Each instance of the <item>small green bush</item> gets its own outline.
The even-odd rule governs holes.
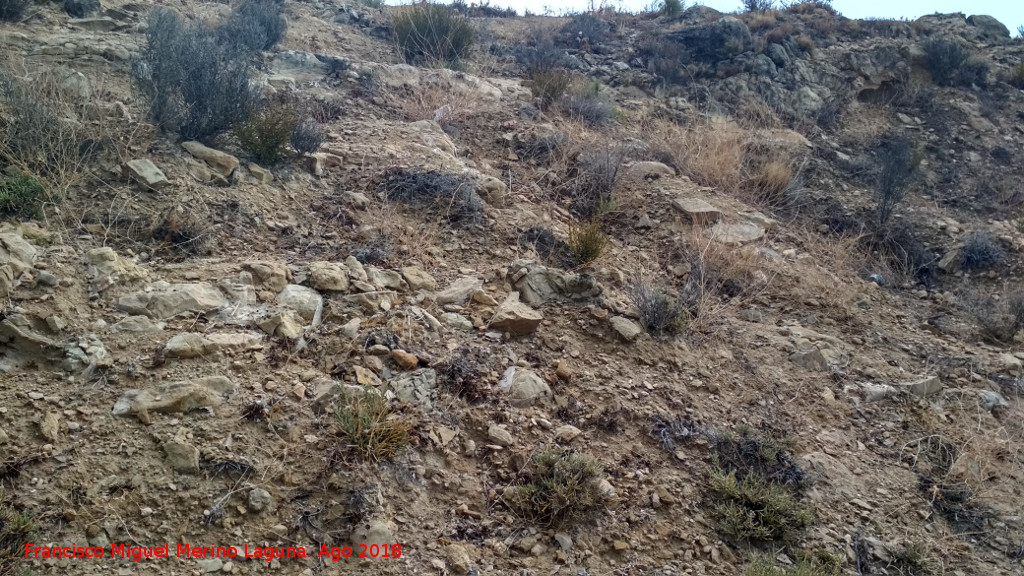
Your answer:
[[[750,564],[744,573],[745,576],[840,576],[842,572],[842,561],[832,555],[821,553],[817,554],[798,554],[795,564],[785,567],[777,567],[774,559],[769,555],[759,555],[753,558]]]
[[[32,0],[0,0],[0,21],[18,22],[22,20],[27,10],[32,3]]]
[[[294,110],[290,105],[282,103],[273,103],[261,107],[242,124],[235,129],[235,135],[242,149],[254,156],[259,163],[266,165],[271,165],[281,160],[286,152],[286,147],[290,140],[297,124],[297,118]]]
[[[411,64],[440,63],[450,66],[455,65],[467,56],[474,41],[474,32],[469,20],[448,6],[427,2],[422,2],[404,9],[396,15],[393,27],[394,40],[401,50],[406,61]]]
[[[412,423],[391,417],[391,409],[386,399],[374,390],[365,390],[362,394],[343,396],[336,411],[337,435],[343,443],[342,449],[359,456],[364,460],[372,462],[392,458],[412,441],[411,433],[414,427]]]
[[[533,96],[539,99],[542,108],[546,108],[561,98],[570,86],[572,78],[568,71],[558,68],[536,67],[530,70],[528,84]]]
[[[28,176],[0,176],[0,216],[17,218],[22,217],[36,217],[40,212],[46,196],[46,189],[40,182]]]
[[[568,238],[568,245],[576,264],[581,266],[591,263],[602,256],[608,245],[608,240],[597,220],[587,223],[577,223],[570,226]]]
[[[738,542],[770,542],[786,539],[811,524],[813,520],[813,511],[800,501],[793,492],[758,475],[754,474],[739,480],[735,471],[728,473],[721,469],[711,471],[711,489],[715,496],[714,512],[722,535]]]
[[[601,467],[589,457],[569,451],[550,449],[534,455],[525,481],[506,492],[504,501],[528,522],[542,526],[556,528],[568,522],[584,519],[601,507],[605,498],[599,487]]]

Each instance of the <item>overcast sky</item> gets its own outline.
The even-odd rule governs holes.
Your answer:
[[[1006,25],[1014,36],[1018,26],[1024,24],[1024,0],[833,0],[833,6],[846,17],[861,19],[870,17],[915,19],[923,15],[939,12],[946,13],[962,12],[966,15],[985,14],[994,16]],[[521,13],[525,7],[538,14],[543,13],[547,7],[556,13],[585,10],[591,5],[590,0],[490,0],[491,5],[500,7],[511,6]],[[614,6],[636,11],[649,7],[653,0],[607,0]],[[705,0],[700,3],[725,12],[735,11],[741,4],[740,0]],[[389,0],[387,4],[405,4],[409,0]],[[470,4],[484,0],[466,0]],[[695,2],[687,1],[684,5],[689,6]],[[599,4],[601,0],[593,0]]]

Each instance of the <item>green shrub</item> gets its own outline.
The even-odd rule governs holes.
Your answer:
[[[530,469],[526,473],[526,481],[505,492],[504,501],[526,521],[540,526],[556,528],[568,522],[584,519],[601,507],[605,499],[599,485],[601,468],[595,461],[581,454],[557,449],[541,451],[532,458]]]
[[[474,40],[474,32],[469,20],[449,7],[429,2],[422,2],[404,9],[396,15],[393,27],[394,40],[402,52],[405,59],[409,64],[442,63],[451,67],[467,56]]]
[[[254,156],[260,164],[271,165],[281,160],[286,152],[286,147],[289,142],[297,124],[297,117],[295,111],[290,105],[282,103],[272,103],[259,108],[242,124],[235,129],[235,135],[242,149]]]
[[[17,218],[22,217],[34,217],[39,214],[46,197],[46,189],[40,182],[28,176],[0,176],[0,216]]]
[[[842,572],[842,561],[832,555],[821,553],[816,554],[797,554],[797,558],[794,564],[783,568],[777,567],[774,558],[769,555],[759,555],[753,558],[750,564],[744,573],[744,576],[840,576]]]
[[[0,21],[18,22],[23,19],[26,11],[32,3],[32,0],[0,0]]]
[[[603,233],[599,221],[594,221],[587,223],[575,223],[570,226],[568,238],[568,244],[574,260],[577,265],[586,265],[598,259],[606,250],[608,243],[607,236]]]
[[[786,539],[811,524],[813,520],[813,511],[801,502],[793,492],[756,474],[748,475],[740,481],[735,471],[728,473],[721,469],[711,471],[711,489],[715,497],[714,513],[717,519],[720,533],[726,537],[739,542],[770,542]]]
[[[386,399],[375,390],[368,389],[357,395],[347,395],[342,398],[336,411],[337,435],[343,443],[342,448],[346,451],[360,456],[363,460],[372,462],[392,458],[412,441],[411,433],[414,427],[412,423],[391,417],[391,409]]]

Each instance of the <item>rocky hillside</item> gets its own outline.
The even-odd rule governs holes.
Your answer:
[[[623,14],[608,9],[567,17],[518,16],[484,5],[388,7],[343,1],[139,2],[68,0],[63,4],[0,1],[0,574],[230,574],[1008,575],[1024,573],[1024,291],[1019,287],[1024,247],[1024,42],[988,16],[932,15],[913,21],[847,20],[821,0],[731,14],[669,2],[659,13]]]

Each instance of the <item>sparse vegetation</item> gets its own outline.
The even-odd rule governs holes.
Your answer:
[[[842,572],[842,562],[836,556],[821,553],[817,554],[801,554],[792,565],[781,567],[777,566],[774,558],[769,555],[758,555],[754,557],[744,573],[745,576],[840,576]]]
[[[972,234],[965,239],[960,250],[959,264],[961,269],[968,272],[977,272],[992,269],[1002,264],[1005,259],[1005,252],[991,235],[984,232]]]
[[[529,71],[529,79],[528,84],[533,96],[539,99],[542,108],[546,108],[555,102],[560,100],[570,86],[572,78],[569,72],[561,68],[549,67],[535,67]]]
[[[585,12],[575,16],[559,29],[558,38],[562,44],[573,48],[583,46],[594,46],[603,43],[609,34],[609,24],[593,13]]]
[[[664,0],[661,10],[662,14],[668,17],[673,18],[681,15],[685,7],[684,3],[680,0]]]
[[[393,169],[386,174],[381,185],[388,198],[409,204],[423,206],[436,206],[443,209],[448,219],[453,222],[476,223],[483,219],[483,202],[476,192],[476,183],[471,179],[463,175],[433,170],[420,172],[401,169]]]
[[[1011,291],[1001,298],[994,295],[983,296],[973,291],[963,296],[962,301],[968,313],[973,317],[982,337],[989,342],[998,343],[1011,342],[1016,334],[1024,327],[1024,292],[1018,291]]]
[[[83,18],[91,14],[100,10],[101,6],[99,0],[65,0],[63,6],[66,13],[75,18]]]
[[[283,102],[273,102],[262,105],[244,122],[235,128],[234,132],[239,144],[243,150],[252,155],[260,163],[268,166],[278,163],[285,155],[287,146],[296,128],[297,122],[296,112],[290,104]]]
[[[917,542],[909,542],[902,546],[889,551],[892,560],[886,568],[891,568],[900,576],[931,576],[936,574],[935,564],[924,545]]]
[[[438,373],[441,384],[457,396],[471,402],[483,402],[492,396],[492,390],[491,373],[496,369],[495,358],[486,348],[475,346],[462,346],[456,350],[438,366]]]
[[[653,336],[658,336],[675,333],[685,328],[686,313],[687,309],[682,299],[669,296],[665,289],[640,280],[629,289],[629,297],[639,313],[641,325]]]
[[[357,455],[366,461],[373,462],[393,458],[412,441],[411,432],[414,427],[413,423],[393,417],[388,401],[375,390],[367,389],[361,393],[345,395],[340,399],[336,413],[336,433],[342,444],[342,448],[350,453]]]
[[[455,65],[468,55],[474,41],[474,31],[468,20],[451,7],[430,2],[421,2],[401,10],[395,17],[393,25],[394,40],[400,49],[406,61],[411,64],[440,63],[449,66]]]
[[[24,566],[26,544],[33,543],[36,524],[28,513],[17,509],[8,499],[4,491],[0,487],[0,573],[5,575],[28,574],[28,572],[22,572],[17,569]]]
[[[77,121],[77,111],[84,102],[75,101],[74,95],[62,86],[55,75],[55,71],[45,71],[18,77],[7,70],[0,70],[0,113],[7,115],[0,124],[0,159],[44,184],[51,194],[62,193],[81,178],[81,167],[99,148],[98,140],[91,137],[85,125]]]
[[[534,456],[522,482],[505,491],[504,502],[526,521],[540,526],[556,528],[570,522],[583,520],[601,507],[605,497],[599,486],[601,468],[593,459],[578,453],[556,449],[549,449],[538,453]]]
[[[602,256],[607,248],[608,240],[602,229],[600,222],[595,220],[587,223],[575,223],[570,226],[568,238],[568,245],[576,264],[581,266],[589,264]]]
[[[896,135],[883,138],[877,148],[879,163],[875,190],[876,202],[876,224],[879,230],[883,229],[888,222],[896,207],[904,198],[913,175],[921,161],[920,153],[916,149],[914,143],[910,138]]]
[[[290,136],[289,141],[293,149],[301,154],[313,154],[319,150],[326,138],[326,133],[323,126],[319,122],[312,118],[306,118],[296,123]]]
[[[21,21],[25,16],[28,9],[32,4],[32,0],[0,0],[0,21],[17,22]]]
[[[1012,67],[1007,77],[1007,82],[1016,88],[1024,90],[1024,61],[1023,61]]]
[[[283,0],[244,0],[231,14],[221,27],[219,31],[225,42],[239,44],[249,50],[255,52],[269,50],[281,40],[286,32],[287,24],[282,14]]]
[[[784,540],[810,525],[813,520],[813,514],[810,508],[800,502],[792,492],[757,475],[749,475],[742,479],[737,478],[736,472],[727,472],[717,468],[710,475],[711,489],[715,496],[714,513],[717,519],[720,533],[727,538],[740,542],[768,542]]]
[[[573,212],[585,218],[591,218],[613,208],[613,196],[625,156],[625,150],[613,145],[607,145],[600,149],[593,149],[583,154],[576,169],[576,177],[573,189]]]
[[[742,0],[742,7],[747,12],[765,12],[774,9],[776,4],[775,0]]]
[[[933,38],[924,42],[922,46],[926,56],[926,64],[933,81],[937,84],[944,86],[969,86],[973,84],[985,85],[989,66],[982,60],[972,57],[969,51],[955,41],[947,38]]]
[[[776,160],[764,164],[754,179],[752,184],[755,196],[760,203],[778,206],[783,204],[786,199],[786,193],[790,188],[795,178],[793,170],[788,163]]]
[[[588,84],[582,89],[570,92],[563,100],[563,109],[569,117],[593,128],[605,126],[611,121],[615,113],[615,108],[607,95],[601,88],[599,83],[593,82]]]
[[[23,218],[31,218],[39,215],[46,196],[46,189],[41,183],[29,176],[6,176],[0,175],[0,217]]]
[[[252,54],[244,45],[224,40],[224,35],[198,24],[187,23],[174,11],[158,7],[150,13],[146,33],[147,42],[140,59],[133,63],[133,72],[143,91],[149,99],[151,116],[161,128],[177,133],[187,139],[204,139],[219,133],[249,118],[257,100],[256,90],[251,84]]]
[[[176,206],[162,212],[151,232],[152,239],[166,244],[171,247],[187,254],[203,254],[212,239],[212,228],[208,221],[194,210],[186,210],[181,206]]]

